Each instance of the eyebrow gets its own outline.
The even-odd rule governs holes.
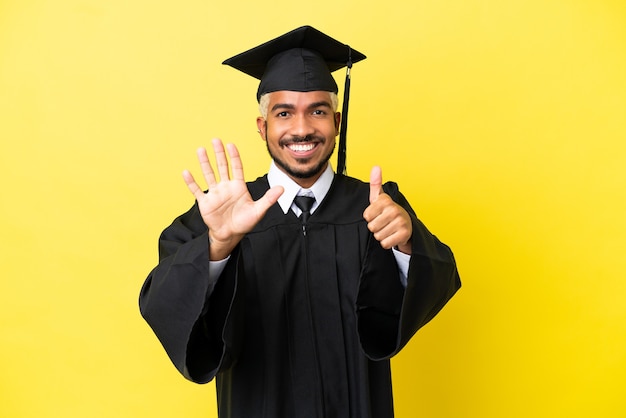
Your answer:
[[[295,109],[295,106],[291,104],[283,103],[276,103],[271,109],[271,111],[275,111],[279,109]]]
[[[287,103],[276,103],[271,109],[272,113],[273,112],[279,109],[286,109],[291,110],[295,109],[295,105]],[[329,102],[325,101],[318,101],[320,102],[315,102],[310,104],[307,108],[308,109],[312,109],[320,107],[326,107],[331,108],[331,104]]]

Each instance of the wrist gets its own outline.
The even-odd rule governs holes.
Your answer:
[[[219,240],[212,238],[210,233],[208,234],[209,248],[209,261],[220,261],[226,259],[231,253],[239,241],[232,239],[227,241]]]

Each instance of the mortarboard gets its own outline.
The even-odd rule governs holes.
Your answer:
[[[363,60],[366,56],[310,26],[303,26],[226,60],[222,63],[228,65],[260,80],[257,96],[257,101],[265,93],[284,90],[305,92],[310,91],[327,91],[338,93],[338,87],[330,73],[347,66],[342,113],[337,172],[345,174],[347,122],[350,82],[350,69],[353,63]]]

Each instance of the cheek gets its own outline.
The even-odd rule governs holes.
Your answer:
[[[283,136],[281,133],[277,132],[277,130],[270,127],[267,127],[264,138],[266,142],[268,147],[272,149],[278,149],[279,147],[278,142],[279,144],[279,142]]]
[[[267,121],[265,125],[266,139],[279,138],[284,135],[285,129],[284,122],[283,124],[275,122],[269,123]]]
[[[327,136],[330,137],[335,138],[339,133],[339,129],[337,125],[331,124],[333,125],[329,125],[325,131],[326,133],[327,131]]]

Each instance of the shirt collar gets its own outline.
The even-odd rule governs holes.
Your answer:
[[[272,187],[279,185],[284,188],[284,193],[278,198],[278,203],[285,214],[288,212],[292,205],[294,199],[302,188],[285,173],[277,167],[273,161],[267,175],[269,186]],[[311,209],[312,214],[319,204],[323,201],[331,186],[334,176],[334,172],[329,161],[325,170],[311,188],[307,189],[312,192],[315,197],[316,201]]]

